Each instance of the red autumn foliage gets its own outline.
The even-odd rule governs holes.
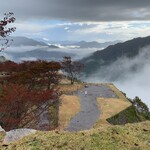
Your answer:
[[[30,116],[30,114],[34,114],[34,117],[38,118],[38,115],[37,110],[44,104],[46,110],[49,106],[49,105],[55,101],[57,102],[59,95],[57,89],[56,91],[52,90],[29,90],[26,86],[22,85],[14,84],[10,83],[12,84],[7,84],[2,86],[2,92],[0,96],[0,123],[5,130],[8,131],[8,130],[20,127],[20,125],[23,127],[30,121],[35,118],[29,118],[31,119],[23,122],[25,123],[21,124],[20,123],[26,118],[24,117]],[[33,109],[33,106],[36,106],[36,109]]]
[[[1,44],[2,48],[1,46],[0,51],[4,50],[5,48],[9,46],[9,42],[10,40],[6,37],[8,36],[17,29],[14,27],[12,27],[8,28],[7,25],[11,23],[14,23],[16,19],[14,19],[16,18],[12,16],[15,15],[11,12],[7,13],[6,14],[5,12],[4,17],[1,21],[0,19],[0,34],[1,40],[0,38]]]
[[[0,123],[3,127],[6,130],[15,129],[13,128],[23,127],[36,118],[36,119],[40,116],[39,112],[41,113],[49,108],[50,105],[58,104],[59,103],[58,98],[59,100],[59,91],[53,88],[57,83],[58,85],[60,78],[61,80],[61,74],[60,76],[59,71],[61,67],[60,63],[56,62],[52,62],[42,61],[38,60],[40,61],[30,61],[19,63],[20,64],[10,61],[0,63],[0,73],[4,72],[5,74],[4,75],[0,77],[1,88],[2,94],[0,91]]]
[[[18,65],[19,66],[18,64],[12,61],[4,61],[6,62],[1,62],[0,65],[0,72],[3,72],[11,75],[12,73],[17,71],[18,70],[19,71]]]
[[[34,89],[36,87],[44,87],[48,89],[54,88],[52,87],[57,84],[58,84],[61,78],[61,76],[59,73],[59,71],[61,67],[60,63],[56,62],[50,62],[44,61],[38,60],[40,61],[27,61],[19,64],[9,61],[10,62],[5,62],[0,64],[0,71],[8,72],[6,73],[10,76],[5,76],[0,80],[2,81],[6,80],[6,81],[14,83],[28,85],[28,86],[30,89]]]

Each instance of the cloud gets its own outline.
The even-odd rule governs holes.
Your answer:
[[[69,27],[65,27],[64,30],[69,30]]]
[[[92,37],[92,35],[96,37],[99,36],[99,40],[101,36],[102,36],[108,39],[106,40],[113,41],[114,39],[114,38],[118,40],[126,40],[131,39],[137,37],[149,36],[149,31],[150,21],[124,21],[122,22],[108,22],[94,23],[87,23],[90,25],[86,26],[84,24],[83,28],[79,28],[74,31],[75,34],[82,36],[88,36]]]
[[[33,33],[36,32],[41,32],[41,31],[49,29],[55,27],[51,25],[45,25],[43,26],[39,24],[26,22],[22,22],[24,23],[14,23],[13,26],[15,26],[17,29],[18,30],[21,32],[21,31]]]
[[[150,72],[150,51],[150,47],[146,47],[146,48],[141,49],[139,55],[133,58],[129,58],[123,57],[120,58],[110,65],[108,66],[106,66],[100,69],[94,74],[89,78],[85,80],[87,81],[90,82],[112,82],[122,91],[126,93],[128,97],[133,99],[135,96],[139,96],[148,106],[150,109],[150,91],[149,93],[150,85],[150,80],[149,76]]]
[[[14,12],[16,18],[16,22],[12,25],[17,27],[17,31],[12,34],[15,36],[27,36],[33,38],[46,37],[50,40],[71,40],[78,41],[83,40],[92,41],[96,40],[101,42],[119,40],[127,40],[133,38],[137,36],[145,36],[149,35],[149,28],[150,24],[145,23],[150,21],[150,0],[125,0],[127,1],[119,0],[57,0],[4,0],[0,0],[1,5],[0,8],[0,18],[2,18],[4,13],[9,11]],[[142,26],[137,25],[142,23]]]
[[[39,60],[37,58],[33,57],[22,57],[18,60],[21,61],[34,61]]]
[[[137,20],[150,20],[150,1],[148,0],[116,0],[31,0],[25,0],[27,1],[21,0],[12,0],[14,1],[6,0],[0,0],[1,6],[1,13],[11,11],[15,13],[17,18],[21,18],[22,20],[43,19],[57,19],[73,21],[118,21]]]
[[[45,46],[20,46],[14,47],[16,46],[10,47],[12,46],[8,47],[9,48],[5,49],[5,51],[2,51],[2,54],[6,52],[7,53],[14,53],[12,52],[16,53],[17,52],[18,53],[30,51],[36,49],[40,49],[44,47]]]
[[[45,41],[49,41],[49,39],[45,37],[42,39]]]

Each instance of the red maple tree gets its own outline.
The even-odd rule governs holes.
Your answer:
[[[17,29],[15,28],[17,27],[7,27],[8,24],[13,23],[14,23],[16,19],[15,18],[14,16],[13,18],[14,13],[10,12],[9,13],[5,13],[4,16],[5,17],[1,20],[0,21],[0,35],[1,39],[0,37],[1,45],[0,51],[1,51],[8,47],[9,45],[10,38],[9,40],[7,37],[8,36]],[[10,40],[12,41],[12,39]]]
[[[53,91],[55,90],[29,90],[26,86],[22,85],[15,84],[9,83],[11,84],[8,84],[1,86],[2,91],[0,95],[0,123],[2,126],[6,131],[20,127],[24,127],[26,125],[35,118],[39,118],[37,117],[41,114],[37,113],[39,109],[43,109],[42,110],[41,112],[49,108],[50,104],[51,104],[55,101],[56,102],[58,102],[58,99],[59,95],[57,90]],[[34,114],[34,118],[30,117],[28,117],[32,115],[30,114]],[[44,104],[44,108],[40,107]],[[25,118],[28,118],[26,121]]]
[[[58,62],[52,62],[42,61],[38,60],[40,61],[29,62],[31,61],[23,62],[18,64],[14,62],[10,61],[0,63],[0,72],[5,72],[5,74],[4,75],[0,77],[1,88],[0,91],[1,91],[0,96],[0,123],[4,129],[8,130],[20,127],[23,127],[36,118],[38,118],[40,114],[38,113],[40,109],[41,113],[46,110],[52,105],[59,104],[59,90],[54,88],[56,84],[58,84],[61,77],[59,73],[59,68],[60,70],[61,66]]]
[[[61,78],[61,74],[60,76],[59,71],[61,68],[61,67],[60,63],[56,62],[50,62],[38,60],[39,61],[27,61],[19,64],[9,61],[5,62],[0,64],[0,69],[1,73],[2,71],[8,74],[8,76],[4,76],[1,78],[1,82],[6,81],[14,83],[28,85],[29,90],[30,89],[34,89],[35,87],[40,88],[44,88],[51,89],[56,85],[58,84]]]

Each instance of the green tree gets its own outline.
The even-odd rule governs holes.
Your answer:
[[[144,115],[146,119],[150,120],[150,114],[149,109],[145,103],[143,102],[142,101],[139,97],[136,96],[133,100],[133,104],[136,108],[138,112]]]

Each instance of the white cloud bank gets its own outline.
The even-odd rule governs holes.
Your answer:
[[[89,78],[85,81],[92,82],[112,82],[112,80],[114,80],[113,83],[122,91],[126,93],[129,98],[134,98],[135,96],[139,96],[148,106],[150,108],[150,63],[150,47],[148,47],[143,49],[142,49],[138,56],[134,57],[136,58],[131,59],[124,57],[119,59],[111,65],[101,69],[96,73],[94,74]]]

